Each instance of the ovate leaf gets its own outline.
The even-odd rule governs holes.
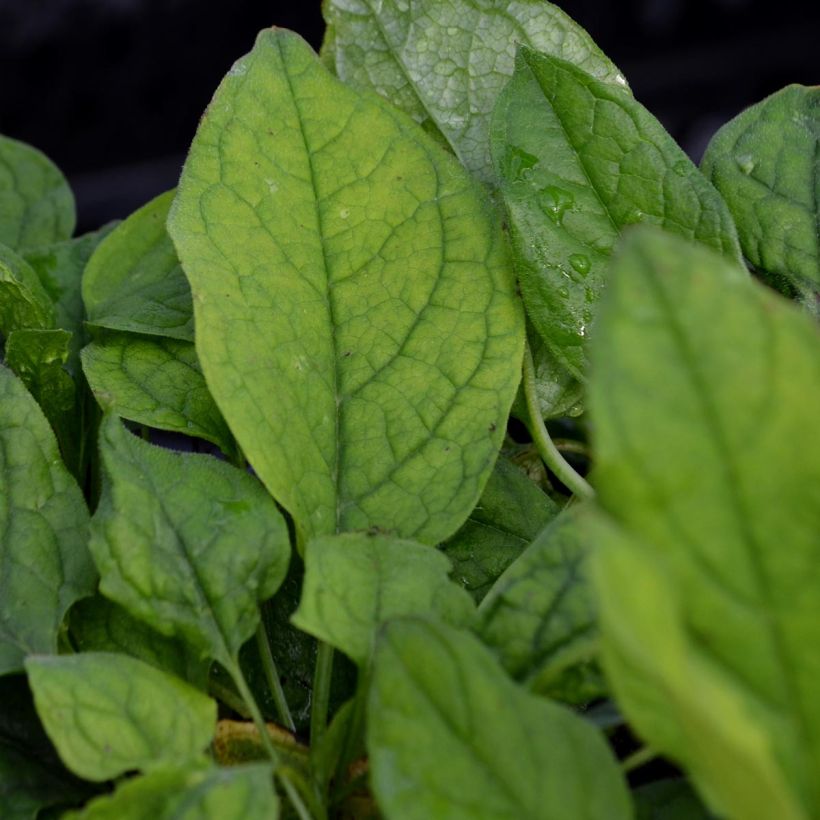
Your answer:
[[[66,765],[79,776],[92,781],[103,781],[135,769],[145,770],[197,758],[213,736],[216,717],[216,703],[176,678],[138,660],[122,655],[102,653],[84,653],[70,656],[32,656],[25,662],[38,713],[48,734]]]
[[[96,575],[86,544],[88,533],[88,514],[82,494],[61,460],[54,435],[40,409],[19,380],[5,367],[0,366],[0,674],[21,670],[23,657],[31,653],[56,651],[57,633],[69,605],[93,591]]]
[[[100,595],[96,595],[79,602],[72,608],[70,616],[71,634],[78,649],[84,652],[117,652],[137,658],[187,681],[203,691],[207,686],[210,663],[181,641],[166,637],[129,614],[125,609]]]
[[[89,324],[103,328],[193,341],[193,319],[190,290],[165,227],[168,210],[175,193],[173,189],[152,200],[119,225],[96,250],[88,264],[82,280],[82,294],[88,316]]]
[[[47,244],[69,238],[73,232],[75,224],[74,198],[63,175],[45,155],[27,144],[0,135],[0,244],[19,250]]]
[[[445,556],[428,546],[383,536],[356,533],[314,539],[307,544],[305,555],[305,574],[301,602],[292,619],[297,627],[342,650],[359,665],[364,665],[371,655],[375,635],[380,625],[389,619],[405,615],[430,615],[460,626],[472,620],[474,608],[468,595],[449,579],[450,563]]]
[[[48,294],[44,289],[35,271],[23,258],[5,246],[0,245],[0,334],[5,335],[16,329],[44,329],[53,328],[55,321],[55,313],[53,304]]]
[[[292,513],[302,537],[372,527],[432,544],[452,534],[476,503],[497,454],[518,377],[524,331],[502,235],[482,191],[460,166],[405,116],[374,95],[361,95],[333,78],[299,36],[279,30],[262,32],[253,51],[230,70],[204,116],[185,167],[168,226],[193,289],[197,350],[209,387],[252,466],[274,496]]]
[[[790,85],[748,109],[720,129],[709,144],[702,163],[703,171],[721,193],[735,218],[744,254],[755,267],[775,278],[784,277],[791,282],[820,286],[820,211],[817,206],[820,187],[820,88]]]
[[[279,802],[273,787],[270,766],[262,764],[218,769],[182,770],[174,769],[148,774],[125,782],[111,795],[95,799],[83,810],[65,815],[65,820],[276,820],[279,815]]]
[[[484,643],[493,649],[510,675],[527,686],[530,690],[572,703],[587,702],[606,693],[606,688],[597,664],[598,634],[593,596],[587,581],[585,568],[589,547],[589,539],[578,509],[571,509],[555,519],[496,582],[481,604],[481,623],[478,631]]]
[[[584,817],[593,820],[625,820],[632,817],[628,791],[615,761],[601,735],[592,726],[563,707],[525,693],[507,678],[488,651],[472,636],[442,625],[411,619],[390,622],[381,632],[374,663],[373,682],[369,699],[367,740],[371,769],[371,784],[380,807],[391,820],[514,818],[561,820]]]
[[[456,534],[442,545],[442,550],[453,563],[453,578],[480,601],[497,579],[559,511],[558,506],[515,466],[505,458],[500,457],[488,481],[480,500],[465,523]]]
[[[100,445],[106,480],[101,501],[93,522],[90,546],[101,575],[101,592],[164,635],[179,637],[206,656],[220,661],[226,668],[235,668],[238,649],[253,633],[259,620],[258,603],[272,596],[285,576],[289,555],[287,527],[274,502],[253,477],[210,456],[162,450],[130,434],[116,417],[108,416],[101,429]]]
[[[513,72],[516,45],[522,43],[572,62],[602,80],[626,86],[625,79],[582,28],[557,7],[542,0],[519,0],[510,4],[491,0],[455,0],[445,3],[430,0],[408,3],[397,0],[326,0],[323,7],[329,33],[323,46],[323,54],[333,63],[340,79],[357,87],[374,89],[422,123],[432,123],[464,165],[485,181],[492,181],[492,171],[488,147],[488,120],[497,97]]]
[[[616,259],[595,342],[591,408],[596,448],[596,483],[600,505],[594,579],[600,603],[605,666],[614,692],[626,715],[651,746],[680,762],[716,814],[750,819],[813,817],[820,811],[820,702],[815,695],[820,659],[820,559],[820,430],[816,409],[820,404],[820,332],[808,317],[716,255],[668,236],[636,231]]]
[[[582,379],[586,370],[585,343],[605,281],[609,256],[624,226],[646,221],[719,250],[729,258],[742,262],[733,222],[722,199],[655,118],[624,89],[600,81],[566,61],[521,47],[517,55],[515,75],[500,97],[493,116],[491,139],[493,161],[508,212],[520,284],[530,319],[554,357],[575,376]]]
[[[236,445],[206,386],[193,343],[171,339],[115,332],[101,333],[82,353],[83,368],[94,395],[101,407],[127,419],[156,428],[202,438],[215,444],[228,454],[236,453]]]

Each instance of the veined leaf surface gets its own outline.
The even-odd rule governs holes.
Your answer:
[[[523,46],[518,51],[515,74],[499,98],[493,116],[491,139],[493,161],[509,216],[518,276],[530,320],[555,358],[577,378],[584,379],[586,368],[585,344],[605,282],[609,256],[624,226],[645,221],[712,247],[743,264],[733,222],[719,194],[652,115],[624,89],[599,81],[570,63]]]
[[[93,591],[96,575],[86,544],[88,533],[88,513],[81,491],[61,461],[55,437],[40,409],[18,378],[5,367],[0,365],[0,674],[21,670],[24,657],[32,653],[56,652],[57,632],[70,605]]]
[[[443,625],[415,619],[399,619],[384,626],[377,645],[368,708],[367,744],[370,757],[372,786],[381,810],[392,820],[488,820],[588,818],[592,820],[629,820],[632,816],[629,795],[616,763],[602,736],[588,723],[562,706],[527,694],[506,677],[490,653],[474,636]]]
[[[627,240],[615,261],[593,349],[591,409],[596,449],[595,483],[603,512],[599,516],[593,578],[599,599],[605,668],[621,707],[652,747],[681,762],[717,815],[752,819],[813,817],[820,814],[820,702],[815,694],[820,667],[820,476],[820,333],[810,318],[715,255],[674,238],[646,231]]]
[[[820,187],[820,88],[790,85],[743,112],[720,129],[709,144],[702,163],[703,172],[723,195],[735,219],[744,254],[755,267],[768,274],[805,284],[820,286],[820,207],[817,200]]]
[[[211,392],[257,474],[294,517],[302,537],[372,527],[435,544],[457,529],[477,500],[495,459],[519,376],[524,324],[514,293],[509,259],[493,212],[478,184],[412,121],[375,95],[356,92],[333,78],[298,35],[278,30],[261,32],[254,50],[228,73],[202,121],[186,164],[168,226],[193,289],[197,351]]]
[[[7,335],[15,329],[48,329],[54,327],[55,319],[54,306],[33,268],[20,256],[7,247],[0,245],[0,333]]]
[[[556,6],[542,0],[455,0],[445,3],[435,0],[416,0],[411,3],[393,0],[324,0],[323,11],[329,26],[322,52],[342,80],[358,88],[373,88],[425,126],[433,125],[463,164],[485,182],[493,181],[488,141],[489,118],[498,95],[513,73],[516,47],[519,42],[575,63],[594,76],[626,87],[626,80],[583,29]]]

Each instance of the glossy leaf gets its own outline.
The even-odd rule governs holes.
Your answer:
[[[175,194],[173,190],[156,198],[130,216],[109,235],[91,257],[83,277],[82,292],[89,324],[108,329],[166,337],[193,342],[193,318],[190,289],[165,226],[169,208]]]
[[[0,366],[0,674],[21,670],[23,658],[30,653],[56,651],[57,633],[69,605],[93,591],[96,574],[86,547],[88,531],[88,513],[80,490],[62,463],[54,436],[40,409],[18,379],[4,367]]]
[[[518,0],[509,3],[496,0],[452,0],[446,3],[429,0],[407,3],[400,0],[325,0],[323,8],[330,32],[322,49],[342,80],[359,88],[373,88],[421,123],[433,125],[463,164],[485,182],[493,181],[488,146],[489,117],[499,93],[513,73],[516,45],[520,43],[573,62],[602,80],[626,86],[625,79],[582,28],[557,7],[542,0]]]
[[[448,578],[451,564],[445,556],[428,546],[384,536],[355,533],[314,539],[307,544],[305,555],[305,574],[301,603],[291,619],[297,627],[343,651],[360,666],[366,664],[371,655],[375,636],[381,624],[399,616],[428,614],[458,626],[470,623],[474,614],[474,607],[468,595]]]
[[[432,544],[454,533],[477,501],[498,450],[518,377],[524,332],[504,242],[490,205],[478,185],[416,125],[376,96],[359,94],[332,77],[300,37],[277,29],[260,33],[255,49],[229,72],[204,116],[187,161],[168,224],[194,292],[197,352],[213,395],[252,466],[274,496],[293,515],[303,541],[311,536],[372,527]]]
[[[513,563],[535,537],[559,511],[558,506],[515,466],[502,456],[496,464],[480,500],[465,523],[454,536],[440,547],[453,564],[452,577],[472,594],[476,601],[480,601],[509,565]]]
[[[83,368],[91,388],[100,406],[122,417],[151,427],[201,438],[211,442],[230,455],[236,453],[236,445],[206,386],[193,344],[175,339],[136,335],[128,333],[111,332],[101,334],[82,351]]]
[[[55,321],[55,313],[53,304],[33,268],[21,257],[7,247],[0,245],[0,334],[7,335],[16,329],[44,329],[53,328]]]
[[[216,717],[216,703],[180,680],[138,660],[121,655],[104,653],[83,653],[69,656],[31,656],[25,662],[38,713],[49,736],[68,768],[86,780],[104,781],[131,770],[145,770],[198,758],[213,735]]]
[[[373,682],[369,701],[367,740],[370,757],[372,787],[381,810],[392,820],[514,818],[561,820],[578,817],[605,820],[625,820],[632,817],[629,797],[624,780],[603,738],[593,727],[563,707],[523,692],[504,675],[489,652],[472,636],[443,625],[412,619],[390,622],[381,633],[374,661]]]
[[[480,609],[481,621],[478,632],[483,642],[493,649],[508,673],[532,691],[571,703],[584,703],[606,694],[606,688],[597,664],[598,634],[593,594],[587,582],[585,565],[589,550],[589,542],[578,507],[564,513],[547,526],[526,550],[496,582],[483,601]]]
[[[210,662],[203,659],[181,641],[166,637],[132,616],[124,608],[99,595],[78,602],[72,609],[70,617],[71,634],[79,651],[86,652],[109,652],[129,655],[175,675],[202,690],[207,688]]]
[[[732,218],[719,195],[659,123],[625,90],[598,80],[568,62],[522,47],[517,54],[515,75],[498,100],[491,129],[492,157],[509,217],[519,279],[529,318],[554,357],[577,378],[583,379],[586,369],[585,343],[606,278],[608,259],[621,231],[631,223],[648,222],[720,250],[729,258],[742,261]]]
[[[820,214],[818,203],[820,175],[820,88],[791,85],[746,110],[720,129],[709,144],[702,163],[703,172],[723,195],[735,219],[744,254],[754,266],[770,275],[816,286],[820,285]]]
[[[651,746],[681,763],[716,814],[750,819],[813,817],[820,811],[820,706],[816,696],[820,634],[820,435],[816,409],[820,404],[820,333],[809,318],[717,256],[676,239],[649,232],[633,233],[616,259],[595,342],[591,408],[596,447],[596,484],[600,501],[594,579],[600,605],[605,666],[615,694],[626,715]]]
[[[273,787],[270,766],[258,764],[219,769],[182,770],[172,769],[153,773],[126,781],[111,795],[95,799],[83,810],[65,815],[65,820],[276,820],[279,816],[279,803]]]
[[[272,596],[285,576],[289,554],[287,527],[274,502],[253,477],[208,455],[171,452],[154,446],[130,434],[116,417],[108,416],[101,429],[100,446],[106,478],[101,502],[93,521],[90,548],[101,574],[101,592],[164,635],[179,637],[206,656],[220,661],[227,669],[235,668],[239,648],[254,632],[259,620],[258,603]]]
[[[16,140],[0,135],[0,244],[18,250],[43,245],[66,239],[73,233],[75,222],[74,199],[66,180],[53,163],[37,149]]]

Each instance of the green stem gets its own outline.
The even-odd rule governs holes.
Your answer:
[[[574,494],[584,499],[593,498],[595,494],[593,489],[585,479],[577,473],[556,448],[544,424],[535,390],[535,369],[530,347],[526,344],[523,369],[523,388],[530,420],[529,429],[536,447],[543,461],[559,480]]]
[[[289,708],[268,640],[264,623],[261,619],[256,631],[256,642],[263,669],[277,712],[282,722],[290,731],[295,732],[296,728]]]
[[[333,646],[319,640],[314,675],[310,727],[310,745],[315,748],[326,729],[328,715],[334,653]]]
[[[627,774],[634,770],[640,768],[658,757],[658,752],[648,746],[644,746],[631,754],[621,761],[621,768],[624,774]]]
[[[262,743],[274,767],[274,771],[300,820],[313,820],[300,795],[291,782],[280,772],[281,759],[269,735],[265,721],[238,663],[233,666],[230,672],[236,686],[250,713],[259,734]]]

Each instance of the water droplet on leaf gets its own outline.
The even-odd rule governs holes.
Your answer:
[[[590,271],[590,261],[588,257],[582,254],[574,254],[569,257],[569,262],[572,268],[580,274],[584,276]]]
[[[521,181],[526,179],[534,168],[538,165],[538,158],[520,148],[515,146],[511,146],[508,151],[506,159],[508,177],[514,181]]]
[[[743,154],[735,157],[735,160],[738,167],[744,175],[750,175],[756,166],[753,156],[750,154]]]
[[[571,193],[563,189],[553,186],[549,186],[539,192],[539,204],[542,210],[556,225],[560,225],[563,220],[565,212],[574,204],[574,198]]]

